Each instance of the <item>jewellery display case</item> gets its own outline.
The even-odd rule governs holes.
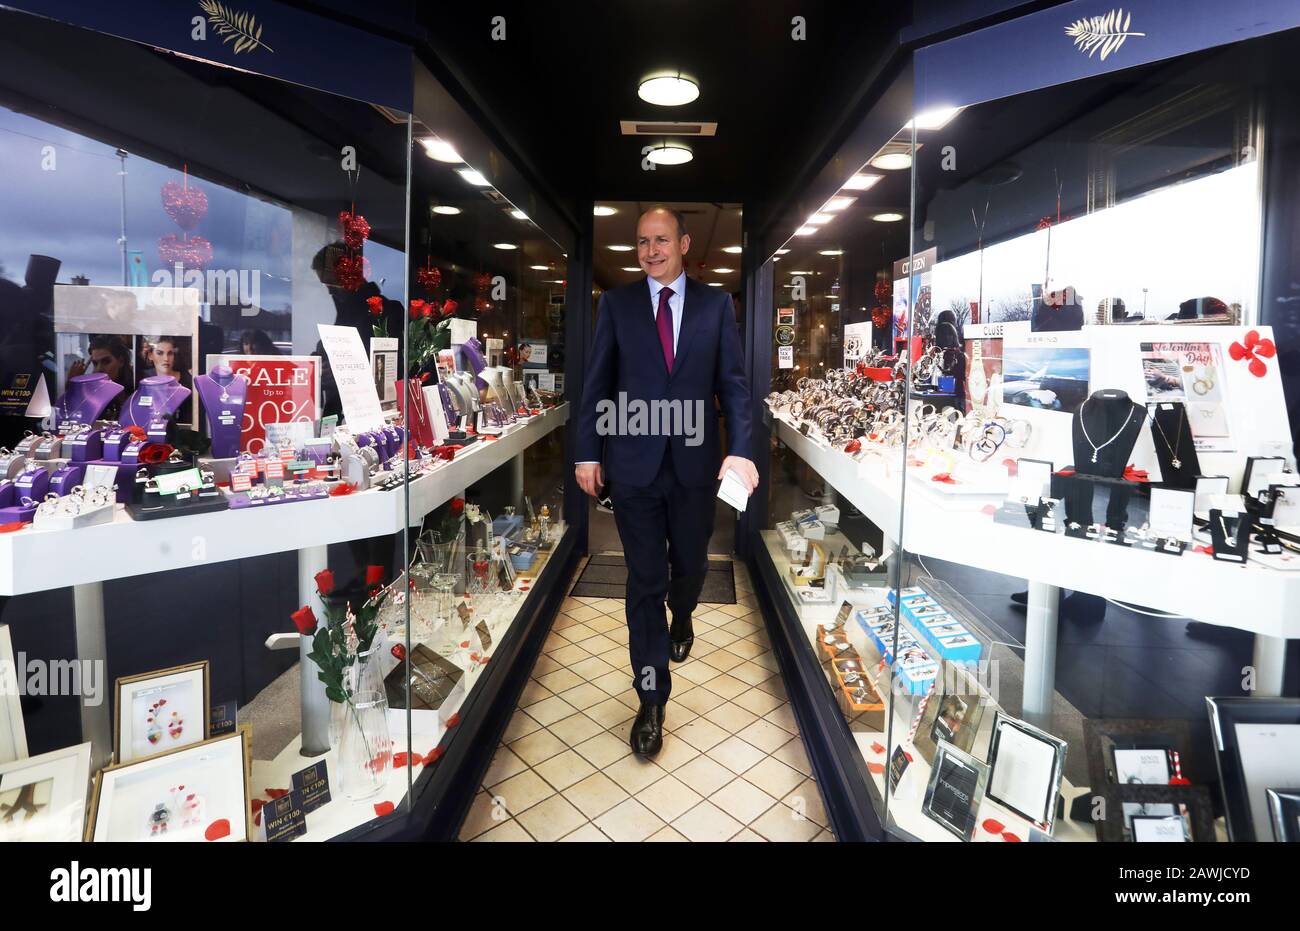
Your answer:
[[[771,375],[765,402],[772,446],[765,523],[752,556],[770,620],[790,645],[784,668],[805,686],[803,704],[839,837],[895,837],[942,842],[1270,840],[1271,817],[1300,773],[1289,743],[1295,708],[1264,697],[1295,693],[1294,644],[1300,633],[1300,492],[1287,396],[1294,319],[1272,295],[1296,202],[1283,161],[1296,137],[1286,62],[1300,47],[1295,11],[1261,18],[1238,44],[1206,49],[1149,5],[1093,21],[1069,3],[920,50],[832,165],[839,182],[819,182],[799,202],[810,214],[762,267],[772,295]],[[1029,46],[1043,59],[1037,71],[1011,50]],[[1142,43],[1161,29],[1159,49]]]
[[[531,659],[575,547],[564,506],[565,286],[572,235],[407,47],[270,2],[231,13],[220,4],[195,11],[163,5],[151,13],[184,26],[164,39],[132,14],[103,35],[100,22],[64,23],[7,9],[1,12],[0,135],[7,170],[0,189],[6,219],[0,270],[5,415],[0,422],[0,800],[6,812],[0,840],[264,841],[441,837],[488,763],[478,756]]]

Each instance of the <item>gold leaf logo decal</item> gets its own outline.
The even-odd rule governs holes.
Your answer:
[[[1073,39],[1073,44],[1082,52],[1087,52],[1090,58],[1100,50],[1100,60],[1104,61],[1109,55],[1117,51],[1129,37],[1145,37],[1145,33],[1130,31],[1131,21],[1131,11],[1127,14],[1120,8],[1111,11],[1107,14],[1079,19],[1065,28],[1065,33]]]
[[[261,41],[263,26],[257,23],[254,15],[247,12],[237,12],[229,8],[218,0],[199,0],[199,5],[206,15],[217,35],[224,37],[222,45],[234,42],[233,51],[236,55],[262,48],[271,54],[275,51]]]

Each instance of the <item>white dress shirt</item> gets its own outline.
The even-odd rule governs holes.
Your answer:
[[[684,293],[686,285],[686,276],[684,270],[669,286],[673,292],[669,299],[669,306],[672,311],[673,337],[674,358],[677,354],[678,342],[683,314],[684,302]],[[657,324],[657,318],[659,302],[659,294],[665,286],[651,277],[647,277],[651,300],[651,320]]]

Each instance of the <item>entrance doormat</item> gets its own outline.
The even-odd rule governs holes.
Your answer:
[[[614,598],[624,599],[627,577],[627,568],[622,554],[604,554],[591,557],[570,594],[574,597]],[[736,591],[733,567],[730,560],[710,560],[700,599],[700,603],[719,604],[736,604]]]

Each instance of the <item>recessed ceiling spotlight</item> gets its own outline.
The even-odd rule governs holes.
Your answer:
[[[885,152],[868,161],[871,166],[884,170],[903,170],[911,167],[913,157],[907,152]]]
[[[638,88],[638,96],[648,103],[661,106],[680,106],[696,100],[699,96],[699,85],[694,81],[677,73],[655,75],[643,79]]]
[[[882,212],[872,216],[871,219],[878,222],[896,222],[904,219],[904,214],[895,212]]]
[[[787,273],[793,275],[811,275],[815,273],[811,270],[792,270]]]
[[[777,249],[775,252],[776,255],[784,255],[789,253],[791,249],[785,248]]]
[[[852,196],[838,196],[830,199],[822,208],[822,212],[837,212],[845,209],[855,202],[857,198]]]
[[[795,231],[794,235],[801,236],[806,236],[811,235],[817,232],[817,227],[813,226],[802,226]]]
[[[743,250],[741,246],[737,245],[725,247],[722,251],[728,254],[741,254]]]
[[[432,212],[441,215],[459,215],[461,212],[460,208],[447,205],[436,205],[432,207]]]
[[[832,214],[818,212],[810,216],[806,221],[806,225],[818,226],[826,223],[834,218]]]
[[[961,112],[962,107],[940,107],[916,115],[913,121],[909,121],[905,128],[911,129],[914,122],[916,130],[934,130],[941,129],[957,115]]]
[[[515,219],[525,221],[529,219],[527,215],[523,211],[516,208],[510,211],[510,215]]]
[[[628,252],[633,251],[634,246],[623,244],[614,244],[607,247],[609,250],[617,252]]]
[[[843,249],[828,249],[826,250],[820,250],[818,254],[825,256],[839,256],[843,254]]]
[[[622,267],[622,270],[626,272],[640,272],[643,270],[638,267]]]
[[[616,208],[600,205],[596,205],[593,209],[593,215],[598,216],[612,216],[618,212]]]
[[[549,270],[549,266],[545,265],[531,265],[529,269],[541,271],[544,270]]]
[[[665,141],[651,150],[645,157],[653,164],[670,166],[688,163],[693,159],[693,151],[683,143],[670,141]]]
[[[458,169],[458,174],[468,183],[477,186],[485,187],[490,186],[490,182],[479,172],[471,168]]]
[[[709,282],[707,286],[714,287],[723,287],[723,283],[719,282]]]
[[[518,248],[517,244],[501,242],[503,243],[495,243],[494,248],[505,251],[512,251]]]
[[[734,269],[727,267],[717,267],[712,270],[716,273],[723,274],[733,273]]]
[[[427,156],[437,161],[447,163],[459,163],[463,161],[457,150],[449,143],[434,136],[424,138],[420,140]]]
[[[865,173],[859,172],[851,177],[842,187],[847,190],[866,190],[870,188],[881,180],[883,176],[869,173]]]

